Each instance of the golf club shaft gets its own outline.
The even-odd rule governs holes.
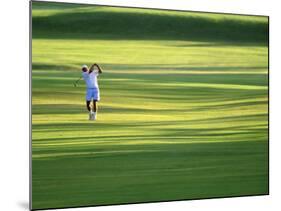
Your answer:
[[[81,80],[82,76],[80,76],[79,79],[76,80],[74,84],[75,84],[75,87],[80,80]]]

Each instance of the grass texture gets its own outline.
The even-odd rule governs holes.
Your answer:
[[[264,17],[139,9],[52,3],[33,2],[32,19],[33,28],[32,53],[32,209],[144,202],[262,194],[268,194],[268,19]],[[99,77],[101,97],[97,122],[87,121],[88,115],[84,102],[85,86],[82,80],[76,89],[72,84],[80,75],[80,66],[85,63],[89,65],[96,62],[101,65],[105,72]]]

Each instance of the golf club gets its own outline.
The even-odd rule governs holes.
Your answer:
[[[79,79],[77,79],[74,83],[74,87],[77,87],[77,83],[81,80],[82,76],[80,76]]]

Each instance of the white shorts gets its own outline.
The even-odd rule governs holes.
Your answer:
[[[99,89],[97,88],[87,88],[86,93],[86,101],[89,101],[94,100],[99,101],[100,99]]]

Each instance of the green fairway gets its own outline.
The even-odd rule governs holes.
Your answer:
[[[33,23],[32,56],[32,209],[143,202],[263,194],[268,193],[268,23],[267,17],[242,16],[215,14],[120,8],[66,4],[33,2],[32,19]],[[97,121],[88,121],[88,114],[85,104],[85,84],[82,80],[75,89],[73,83],[81,74],[81,64],[99,63],[105,72],[99,78],[101,96]]]

